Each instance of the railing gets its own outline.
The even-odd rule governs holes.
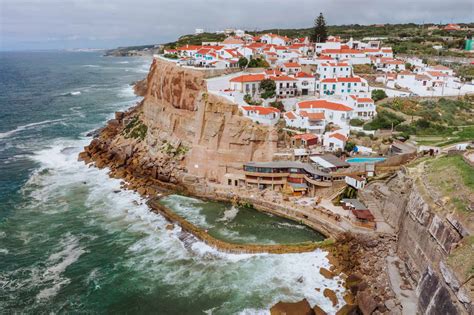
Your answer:
[[[287,173],[266,173],[258,172],[244,171],[244,173],[246,176],[263,177],[287,177],[291,174]]]

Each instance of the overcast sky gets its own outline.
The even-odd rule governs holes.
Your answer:
[[[312,25],[314,17],[320,12],[324,13],[328,24],[347,24],[400,23],[409,22],[424,23],[474,22],[474,0],[236,0],[232,1],[224,0],[0,0],[0,50],[75,48],[107,48],[119,46],[168,42],[180,35],[193,33],[195,28],[204,28],[210,32],[228,27],[250,29],[308,27]]]

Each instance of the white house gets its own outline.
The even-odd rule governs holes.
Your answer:
[[[345,62],[339,62],[337,63],[323,63],[319,65],[318,66],[316,72],[316,73],[320,75],[318,76],[323,79],[326,78],[347,77],[351,77],[352,75],[352,67],[349,63]]]
[[[284,62],[281,67],[281,71],[285,72],[290,75],[295,74],[296,74],[301,71],[301,65],[295,62]]]
[[[346,184],[356,189],[362,189],[365,187],[366,181],[364,178],[357,176],[351,175],[347,175],[345,178],[345,180]]]
[[[366,80],[360,77],[347,77],[349,78],[342,77],[337,78],[332,78],[320,79],[317,84],[317,88],[321,96],[326,95],[344,95],[366,93],[370,90]]]
[[[323,137],[323,145],[325,149],[325,150],[333,152],[333,151],[344,150],[347,141],[347,137],[346,136],[342,134],[337,132],[332,132],[334,133],[325,133]]]
[[[247,106],[241,106],[241,109],[244,116],[249,118],[256,122],[267,125],[273,125],[277,123],[280,118],[281,111],[277,109],[272,107],[254,106],[249,105]]]
[[[308,73],[301,71],[296,74],[295,77],[298,81],[297,82],[297,87],[298,93],[304,96],[305,95],[314,95],[316,91],[316,77]]]
[[[352,108],[344,104],[320,99],[319,100],[305,101],[300,102],[297,104],[296,113],[300,114],[299,113],[303,111],[310,113],[324,113],[324,117],[327,123],[331,122],[337,125],[342,126],[346,126],[348,122],[352,117]]]
[[[296,96],[298,87],[297,84],[298,80],[292,77],[285,75],[282,75],[278,76],[273,76],[269,78],[274,81],[275,81],[276,87],[276,95],[281,98],[289,97],[293,97]]]
[[[247,94],[254,95],[258,93],[260,88],[260,82],[265,79],[265,74],[246,74],[235,77],[230,80],[230,89],[236,91]]]
[[[280,36],[276,34],[268,33],[270,34],[265,34],[260,37],[260,41],[263,43],[276,45],[283,46],[287,45],[291,45],[291,39],[285,36]]]
[[[295,110],[290,112],[286,112],[284,115],[285,122],[288,127],[300,128],[306,130],[307,133],[322,135],[325,129],[325,116],[323,112],[314,113],[303,111],[296,112]]]
[[[345,99],[351,108],[353,109],[352,118],[356,118],[364,120],[369,120],[373,118],[376,114],[376,107],[374,101],[369,97],[359,97],[355,95],[348,95]]]

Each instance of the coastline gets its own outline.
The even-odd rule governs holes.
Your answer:
[[[328,258],[331,265],[329,277],[339,275],[345,280],[344,284],[347,294],[345,300],[347,304],[340,310],[342,314],[348,311],[361,310],[369,310],[377,307],[383,309],[383,301],[395,298],[390,288],[388,277],[384,272],[385,265],[382,257],[393,251],[395,240],[393,236],[379,235],[355,234],[340,230],[331,229],[336,225],[319,225],[302,217],[296,217],[290,212],[286,212],[284,205],[279,205],[280,211],[275,211],[275,204],[265,202],[259,195],[249,199],[239,195],[238,202],[244,205],[249,204],[257,211],[268,212],[303,224],[325,235],[329,238],[321,244],[309,246],[271,249],[262,247],[232,248],[236,252],[246,250],[255,252],[263,250],[274,254],[304,252],[320,248],[328,252]],[[143,101],[124,113],[118,111],[115,115],[83,151],[79,155],[79,159],[91,166],[101,168],[110,168],[109,176],[113,178],[122,179],[122,188],[136,191],[143,197],[150,200],[162,193],[176,192],[182,194],[208,200],[228,202],[236,202],[235,193],[221,193],[208,185],[200,185],[204,182],[199,181],[197,186],[194,177],[191,181],[178,163],[172,165],[175,176],[164,176],[159,174],[157,168],[147,167],[150,162],[146,157],[142,159],[140,154],[144,153],[139,140],[135,139],[129,140],[130,146],[124,149],[115,137],[121,137],[121,133],[128,118],[139,113],[143,105]],[[218,250],[230,250],[225,244],[221,246],[202,235],[195,234],[192,229],[187,229],[192,234]],[[139,83],[136,90],[141,88]],[[321,275],[326,272],[320,270]]]

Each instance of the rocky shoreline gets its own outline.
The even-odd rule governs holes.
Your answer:
[[[197,183],[195,178],[190,179],[187,175],[184,166],[176,154],[157,155],[153,161],[147,153],[143,140],[126,138],[123,135],[124,130],[131,119],[140,113],[143,104],[140,103],[125,113],[118,112],[107,124],[83,151],[79,154],[79,159],[90,165],[100,168],[110,168],[109,175],[114,178],[122,179],[122,188],[134,190],[147,199],[165,193],[174,192],[212,199],[211,189],[205,186],[205,182]],[[326,246],[332,266],[330,270],[320,271],[324,276],[331,277],[338,274],[345,280],[345,285],[348,293],[345,298],[346,304],[337,314],[355,314],[359,312],[366,314],[374,314],[395,313],[399,312],[399,304],[390,288],[384,259],[389,253],[394,251],[395,241],[393,237],[381,235],[375,236],[352,235],[347,233],[338,233],[336,240],[331,246]],[[310,309],[315,314],[323,314],[321,309]],[[331,301],[333,294],[329,290],[325,294]],[[282,314],[274,309],[273,314]],[[223,197],[219,196],[218,200],[223,202]],[[297,314],[298,306],[292,314]]]

